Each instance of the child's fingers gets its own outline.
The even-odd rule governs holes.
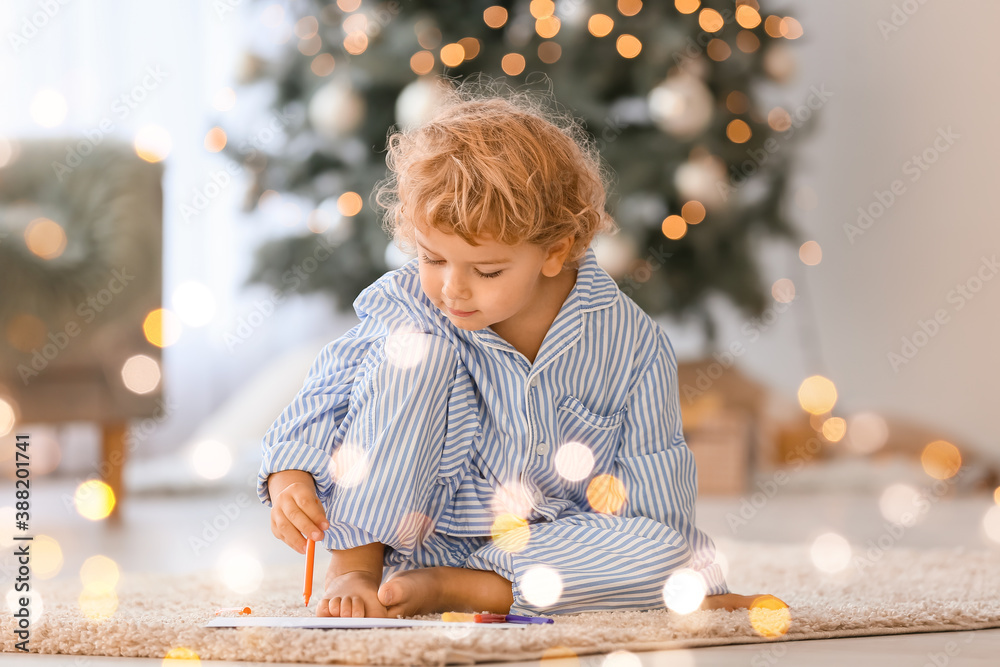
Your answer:
[[[303,542],[308,538],[318,542],[322,537],[323,532],[298,505],[290,508],[286,515],[287,518],[295,528],[299,531]]]

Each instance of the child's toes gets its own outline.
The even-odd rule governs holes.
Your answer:
[[[406,577],[397,576],[384,583],[377,592],[379,601],[387,610],[387,616],[391,618],[414,615],[418,601],[415,597],[413,588]]]

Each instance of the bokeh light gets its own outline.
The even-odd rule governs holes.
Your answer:
[[[41,217],[31,221],[25,229],[24,234],[25,242],[29,250],[36,255],[44,259],[54,259],[63,253],[67,244],[67,237],[63,227],[51,219]]]
[[[761,22],[761,18],[759,12],[752,6],[745,4],[740,6],[736,10],[735,17],[738,24],[743,28],[750,29],[757,27]]]
[[[335,69],[335,60],[334,56],[328,53],[323,53],[316,56],[312,61],[310,67],[312,73],[319,77],[325,77],[330,75]]]
[[[504,7],[498,6],[491,6],[484,10],[483,16],[485,24],[492,28],[500,28],[505,24],[508,18],[508,12]]]
[[[722,16],[717,10],[706,8],[699,13],[699,25],[704,31],[712,33],[720,30],[724,24],[724,20]]]
[[[592,451],[588,446],[578,442],[570,441],[559,447],[554,458],[555,468],[560,475],[569,481],[576,482],[587,478],[593,470],[595,461]]]
[[[180,318],[172,311],[160,308],[150,312],[143,321],[143,330],[147,341],[156,346],[163,348],[175,344],[179,339],[183,330]]]
[[[113,509],[116,502],[114,493],[110,486],[101,480],[91,479],[80,484],[75,491],[73,500],[76,510],[82,517],[94,521],[98,521],[107,517]]]
[[[466,37],[458,40],[458,44],[462,46],[465,60],[469,60],[474,58],[479,54],[481,47],[479,40],[473,37]]]
[[[629,34],[621,34],[616,41],[616,48],[618,52],[622,57],[631,59],[637,57],[641,51],[642,47],[641,41],[633,35]]]
[[[610,16],[603,14],[593,14],[588,21],[588,30],[594,37],[603,37],[609,34],[612,30],[614,26],[614,21]]]
[[[514,553],[522,551],[528,544],[530,537],[530,525],[525,519],[510,513],[501,513],[495,519],[491,527],[491,535],[496,546],[506,551]]]
[[[731,56],[732,50],[728,43],[718,37],[711,40],[706,48],[706,53],[713,61],[722,62]]]
[[[205,149],[210,152],[219,152],[225,148],[227,141],[227,136],[225,131],[219,127],[213,127],[206,133],[203,144]]]
[[[263,580],[263,568],[261,562],[252,555],[252,550],[245,546],[235,545],[225,550],[219,557],[216,564],[216,570],[223,584],[232,591],[238,594],[248,594],[256,591],[260,586]]]
[[[774,282],[771,289],[772,296],[776,302],[783,303],[790,303],[795,299],[796,290],[794,282],[787,278],[781,278]]]
[[[850,545],[844,537],[834,532],[828,532],[817,537],[812,544],[810,552],[812,560],[816,568],[825,573],[834,574],[843,570],[849,565],[852,552]]]
[[[166,129],[158,125],[149,124],[140,128],[136,133],[133,142],[136,154],[142,159],[151,163],[160,162],[168,156],[172,149],[172,138]]]
[[[800,260],[805,264],[811,266],[818,265],[822,259],[822,250],[819,244],[815,241],[807,241],[800,246],[799,253]]]
[[[174,291],[171,299],[174,310],[183,323],[188,326],[198,328],[206,325],[212,320],[216,313],[216,300],[210,289],[203,283],[192,280],[180,284]]]
[[[440,58],[443,64],[448,67],[456,67],[462,63],[465,59],[465,49],[460,43],[451,43],[442,47],[440,51]]]
[[[706,582],[700,573],[688,568],[683,568],[670,575],[664,585],[663,592],[664,601],[668,609],[679,614],[688,614],[698,609],[704,600],[707,590]]]
[[[538,56],[541,61],[545,63],[550,64],[557,62],[561,56],[562,52],[562,48],[557,42],[551,41],[545,41],[540,44],[538,48]]]
[[[516,53],[509,53],[504,55],[501,62],[501,67],[506,74],[513,76],[519,75],[525,68],[525,59],[523,55]]]
[[[675,6],[678,11],[683,14],[690,14],[696,11],[700,6],[700,0],[675,0]]]
[[[12,430],[16,420],[16,416],[13,405],[5,399],[0,398],[0,437],[7,435]]]
[[[726,134],[729,139],[734,143],[741,144],[747,142],[751,137],[752,133],[748,124],[741,119],[734,119],[727,125]]]
[[[122,381],[126,388],[137,394],[146,394],[156,389],[161,379],[161,370],[158,362],[147,355],[139,354],[128,358],[124,363],[121,370]]]
[[[170,649],[164,658],[161,667],[199,667],[200,663],[200,659],[197,653],[192,649],[185,647],[175,647]]]
[[[190,463],[195,472],[202,478],[211,480],[223,477],[231,468],[233,459],[229,447],[220,441],[212,439],[208,439],[198,442],[191,451]]]
[[[597,512],[611,514],[618,512],[624,504],[626,499],[624,485],[621,481],[611,474],[602,474],[595,477],[589,484],[587,490],[587,498],[592,508]]]
[[[997,487],[994,492],[994,500],[997,505],[1000,505],[1000,487]],[[0,435],[4,435],[1,427],[0,430]]]
[[[435,62],[435,58],[432,52],[426,50],[422,50],[414,54],[410,59],[410,66],[412,71],[419,75],[425,75],[432,71]]]
[[[748,612],[751,625],[755,632],[763,637],[770,638],[780,637],[787,633],[791,625],[791,614],[788,606],[779,599],[770,595],[763,595],[758,597],[752,602]]]
[[[641,10],[642,6],[642,0],[618,0],[617,5],[618,11],[625,16],[633,16]]]
[[[664,219],[661,225],[661,230],[665,237],[673,240],[677,240],[681,238],[686,234],[687,228],[687,223],[683,217],[676,215],[671,215]]]
[[[47,535],[40,534],[35,536],[31,544],[31,574],[39,579],[50,579],[58,575],[62,568],[64,561],[61,545],[53,538]]]
[[[527,569],[522,575],[519,582],[522,594],[527,601],[534,606],[542,608],[554,605],[561,597],[563,588],[562,579],[555,569],[545,566],[534,566]]]
[[[547,16],[547,17],[536,20],[535,29],[537,34],[544,39],[550,39],[556,36],[560,29],[561,25],[560,18],[553,16]]]
[[[421,364],[426,360],[429,350],[430,340],[427,333],[400,331],[387,335],[384,347],[386,360],[395,367],[401,369],[409,369]]]
[[[83,616],[88,619],[100,622],[108,619],[117,611],[119,600],[114,590],[99,587],[85,586],[78,597],[78,605]]]
[[[902,483],[897,483],[891,485],[884,490],[879,499],[879,508],[883,517],[889,521],[906,526],[911,526],[916,523],[918,516],[918,509],[920,505],[920,492],[913,486]]]
[[[760,45],[760,41],[756,34],[748,30],[741,30],[737,36],[736,45],[743,53],[752,53],[759,49]]]
[[[921,455],[921,461],[924,471],[930,476],[936,479],[943,480],[953,477],[960,470],[962,463],[962,458],[957,446],[943,440],[939,440],[930,443],[925,447]]]
[[[114,590],[120,579],[120,568],[114,560],[106,556],[99,554],[87,558],[82,565],[79,572],[80,579],[83,586],[98,589]]]
[[[873,412],[867,411],[851,415],[847,421],[847,429],[846,448],[857,454],[870,454],[884,447],[888,440],[890,434],[888,425],[884,418]]]
[[[995,543],[1000,544],[1000,505],[995,505],[988,509],[983,518],[982,523],[983,529],[987,537]]]
[[[833,443],[841,441],[846,434],[847,426],[846,420],[839,417],[832,417],[824,421],[821,428],[823,436],[829,441]]]
[[[352,488],[358,486],[366,479],[370,470],[370,461],[366,451],[362,446],[346,440],[337,450],[330,459],[330,472],[335,482],[343,488]]]
[[[820,375],[814,375],[804,380],[801,384],[798,391],[798,399],[801,406],[805,411],[814,414],[823,414],[831,411],[837,402],[837,391],[832,381]]]
[[[682,206],[681,215],[688,224],[698,224],[704,220],[706,215],[706,210],[704,205],[700,202],[696,200],[692,200],[687,202]]]
[[[363,205],[363,201],[361,197],[358,193],[351,191],[341,194],[337,201],[337,208],[341,214],[348,217],[357,215],[362,209]]]
[[[616,650],[607,654],[600,667],[642,667],[642,661],[636,654],[626,650]],[[674,661],[671,661],[670,665],[674,665]]]

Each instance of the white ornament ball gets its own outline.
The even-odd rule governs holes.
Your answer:
[[[400,92],[395,105],[395,119],[402,129],[407,129],[423,125],[433,116],[442,101],[445,90],[445,84],[435,77],[421,77],[410,83]]]
[[[320,136],[333,140],[339,139],[355,130],[362,121],[365,111],[364,101],[342,78],[329,82],[316,91],[310,100],[308,110],[310,122]]]
[[[648,101],[651,118],[660,129],[679,138],[688,138],[696,136],[705,130],[711,121],[713,113],[713,97],[701,79],[690,74],[683,72],[671,76],[650,91]]]
[[[680,166],[674,174],[675,185],[685,200],[698,200],[707,208],[721,208],[725,203],[723,195],[729,186],[727,179],[724,162],[718,157],[709,155],[691,160]]]

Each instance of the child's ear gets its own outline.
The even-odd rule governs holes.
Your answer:
[[[551,277],[555,277],[561,272],[575,241],[575,237],[571,235],[559,240],[549,247],[542,269],[543,276]]]

